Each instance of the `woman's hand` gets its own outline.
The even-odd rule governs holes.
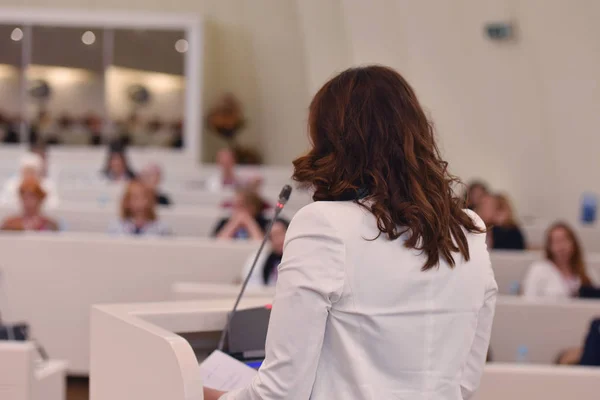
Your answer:
[[[249,213],[244,211],[238,212],[238,216],[240,223],[240,225],[246,229],[249,235],[251,240],[262,240],[264,236],[264,233],[262,229],[256,221],[256,219]]]
[[[226,392],[215,390],[217,389],[207,388],[209,387],[204,387],[204,400],[218,400],[221,396],[225,394]]]

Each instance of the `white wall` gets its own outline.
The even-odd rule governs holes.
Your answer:
[[[401,71],[413,85],[436,125],[443,150],[453,172],[466,179],[480,177],[512,195],[522,214],[576,217],[580,193],[584,190],[600,191],[598,147],[600,136],[595,134],[600,118],[600,95],[597,84],[600,67],[600,23],[600,2],[593,0],[455,0],[448,2],[436,0],[132,0],[126,3],[116,0],[54,0],[55,7],[130,9],[197,13],[203,15],[206,22],[203,104],[208,108],[224,91],[233,90],[244,104],[248,119],[248,127],[241,142],[260,147],[268,163],[287,164],[307,147],[306,130],[306,109],[311,96],[330,75],[350,65],[376,62],[390,65]],[[510,45],[489,42],[483,35],[484,22],[511,18],[519,24],[518,40]],[[45,0],[0,0],[0,5],[48,6]],[[211,134],[205,134],[206,160],[222,143]]]
[[[466,179],[481,177],[487,179],[495,188],[509,192],[514,198],[522,214],[558,216],[575,219],[578,214],[579,195],[585,190],[600,191],[598,148],[600,137],[594,133],[600,122],[598,80],[600,63],[599,45],[600,27],[596,22],[600,14],[600,3],[592,0],[536,0],[528,1],[506,0],[456,0],[449,2],[430,0],[382,0],[372,3],[355,0],[344,0],[343,4],[353,64],[376,62],[388,64],[399,69],[413,85],[435,122],[444,153],[455,173]],[[484,22],[514,19],[519,27],[517,42],[501,44],[491,42],[483,36]]]

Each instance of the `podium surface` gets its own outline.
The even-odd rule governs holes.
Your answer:
[[[234,301],[232,297],[198,301],[104,305],[94,306],[91,315],[91,377],[90,388],[91,400],[129,400],[133,399],[156,400],[203,400],[201,372],[198,362],[202,360],[216,348],[219,337]],[[566,394],[572,394],[580,400],[595,400],[600,389],[600,369],[577,367],[562,367],[540,364],[491,363],[486,366],[480,389],[475,396],[475,400],[498,400],[510,398],[542,398],[546,400],[563,400]],[[241,309],[271,304],[271,295],[264,298],[247,298],[241,302]]]
[[[93,306],[91,317],[91,339],[90,392],[91,400],[127,400],[134,399],[157,400],[203,400],[199,361],[203,359],[217,347],[218,340],[234,302],[234,298],[225,299],[183,302],[143,303]],[[240,309],[271,304],[272,296],[264,298],[249,298],[242,301]]]

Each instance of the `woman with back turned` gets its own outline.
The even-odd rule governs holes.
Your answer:
[[[463,210],[452,189],[456,180],[450,175],[437,147],[433,131],[411,87],[398,73],[386,67],[373,66],[347,70],[331,80],[317,93],[310,106],[309,127],[312,149],[294,162],[294,180],[313,189],[315,202],[301,209],[290,224],[279,269],[266,346],[266,358],[250,387],[226,393],[205,388],[205,399],[242,400],[317,400],[418,399],[459,400],[471,398],[479,384],[489,343],[497,290],[485,242],[484,225],[473,212]]]

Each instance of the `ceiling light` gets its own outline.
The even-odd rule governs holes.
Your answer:
[[[22,29],[17,27],[18,28],[13,29],[10,36],[11,40],[16,41],[21,41],[23,38],[23,33]]]
[[[88,31],[84,32],[81,38],[82,42],[86,45],[91,45],[95,42],[96,38],[95,34],[91,31]]]
[[[184,53],[188,51],[189,45],[187,40],[183,39],[180,39],[176,41],[175,46],[176,51],[180,53]]]

